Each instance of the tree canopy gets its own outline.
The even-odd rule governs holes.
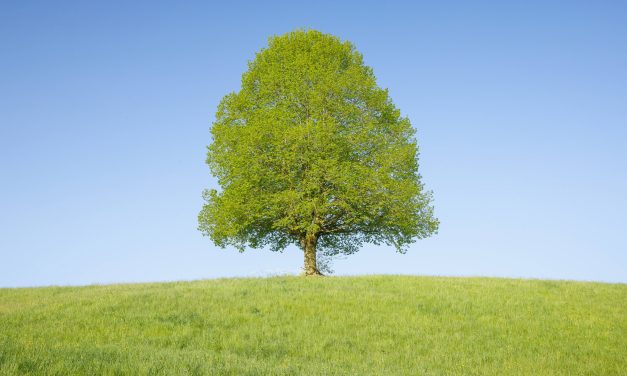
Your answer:
[[[270,38],[268,46],[257,53],[242,77],[240,90],[226,95],[220,102],[211,131],[213,141],[208,148],[207,161],[222,190],[205,190],[202,195],[206,201],[199,215],[199,230],[221,247],[234,246],[240,249],[266,247],[278,252],[293,244],[301,247],[305,255],[305,274],[319,274],[315,254],[333,255],[354,253],[365,243],[392,245],[402,253],[413,240],[436,234],[439,223],[434,216],[430,192],[424,189],[418,170],[418,150],[414,128],[393,104],[386,89],[378,88],[372,69],[364,64],[362,56],[350,42],[313,30],[299,30]]]

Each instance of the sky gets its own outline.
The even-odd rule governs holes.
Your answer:
[[[300,28],[314,28],[352,42],[375,72],[379,86],[388,88],[392,100],[417,130],[422,181],[434,194],[435,212],[441,223],[438,235],[415,242],[404,256],[385,246],[365,245],[359,253],[333,261],[335,275],[392,274],[568,279],[627,283],[627,3],[615,1],[429,2],[259,2],[93,1],[4,1],[0,3],[0,287],[13,287],[183,280],[300,273],[303,253],[293,246],[281,253],[259,250],[219,249],[196,229],[202,189],[218,187],[204,161],[217,103],[225,94],[238,90],[247,63],[271,36]]]

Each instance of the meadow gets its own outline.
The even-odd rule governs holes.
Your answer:
[[[406,276],[363,276],[359,277],[287,277],[224,279],[168,283],[0,289],[0,375],[206,375],[627,375],[627,285],[582,282],[481,278],[412,277]]]

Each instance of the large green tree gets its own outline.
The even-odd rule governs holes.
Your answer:
[[[228,94],[221,100],[211,131],[214,140],[208,148],[207,161],[222,190],[207,190],[202,194],[206,202],[199,215],[199,229],[219,246],[234,246],[241,250],[268,246],[274,251],[281,251],[292,243],[304,251],[304,271],[306,275],[320,275],[316,255],[352,254],[365,242],[392,245],[400,252],[404,252],[408,244],[437,232],[439,221],[434,217],[430,193],[423,188],[418,171],[418,150],[414,130],[406,117],[402,117],[385,90],[378,87],[372,69],[364,64],[362,56],[351,43],[314,30],[300,30],[270,38],[268,47],[258,52],[243,75],[240,91]]]

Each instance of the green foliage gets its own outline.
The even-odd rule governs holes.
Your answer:
[[[474,278],[445,278],[374,276],[316,278],[282,277],[263,279],[227,279],[179,283],[24,289],[0,289],[0,375],[430,375],[626,375],[627,364],[627,285],[590,283]]]
[[[418,172],[418,150],[414,130],[409,122],[392,103],[387,91],[378,87],[371,68],[364,65],[362,56],[350,43],[320,32],[307,30],[270,38],[268,47],[258,53],[243,76],[240,91],[226,95],[221,101],[211,131],[214,140],[208,149],[207,162],[222,189],[204,191],[206,203],[199,215],[199,229],[219,246],[231,245],[239,248],[268,246],[276,252],[292,244],[302,245],[305,236],[312,236],[313,246],[326,255],[349,254],[357,251],[363,242],[393,245],[401,252],[415,239],[427,237],[437,231],[438,221],[434,218],[430,192],[424,190]]]

